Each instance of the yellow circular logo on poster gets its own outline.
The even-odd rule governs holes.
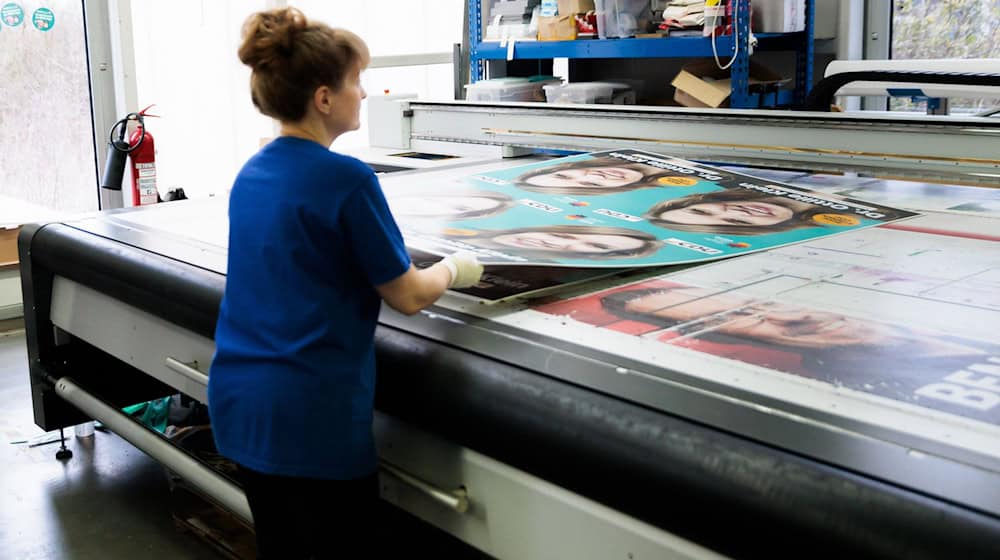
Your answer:
[[[685,187],[697,185],[698,180],[694,178],[683,176],[668,176],[659,178],[657,181],[660,185],[667,186],[672,186]]]
[[[860,220],[853,216],[844,214],[830,213],[825,213],[813,216],[813,221],[820,224],[824,225],[839,226],[843,227],[852,226],[860,225]]]

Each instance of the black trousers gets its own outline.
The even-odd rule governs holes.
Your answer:
[[[260,473],[240,466],[239,473],[254,519],[258,560],[293,560],[347,558],[383,558],[378,516],[379,502],[378,478],[377,473],[355,480],[331,480],[278,476]]]

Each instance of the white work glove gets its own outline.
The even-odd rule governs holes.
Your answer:
[[[481,278],[484,268],[478,261],[475,255],[466,251],[460,251],[446,257],[441,261],[449,270],[451,274],[451,279],[448,288],[467,288],[478,284]]]

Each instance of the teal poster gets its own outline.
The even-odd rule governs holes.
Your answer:
[[[385,194],[409,247],[444,256],[459,250],[472,251],[485,264],[621,268],[669,265],[719,259],[882,224],[917,215],[911,212],[805,189],[644,151],[626,149],[578,155],[475,175],[450,184],[393,186]]]

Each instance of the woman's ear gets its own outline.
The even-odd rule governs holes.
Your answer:
[[[333,92],[329,86],[323,85],[316,89],[313,96],[313,103],[319,113],[326,115],[330,114],[333,108]]]

